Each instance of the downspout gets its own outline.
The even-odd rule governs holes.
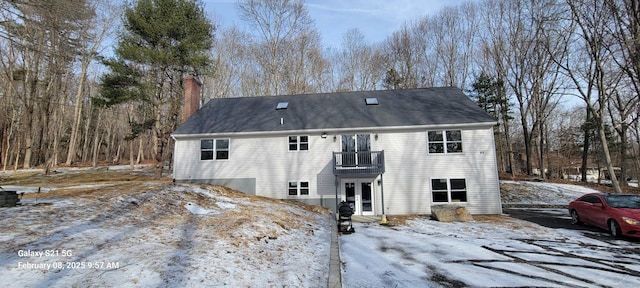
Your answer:
[[[381,170],[380,177],[380,186],[381,196],[382,210],[381,225],[388,225],[385,213],[384,196],[384,188],[383,175],[385,171],[384,166],[381,166],[384,168]],[[384,165],[384,151],[383,149],[381,156],[382,154],[382,165]]]
[[[336,219],[338,219],[338,212],[339,198],[338,200],[339,186],[338,176],[336,173],[336,156],[334,151],[333,155],[333,159],[332,160],[334,172],[334,176],[335,182],[334,180],[335,188],[335,206],[334,210]]]
[[[336,175],[334,175],[335,179],[335,200],[335,206],[334,211],[336,215],[335,216],[337,220],[338,218],[338,213],[339,197],[338,199],[339,185],[338,176]]]
[[[388,225],[385,213],[384,198],[384,187],[383,178],[383,174],[380,174],[380,187],[381,195],[382,211],[381,224],[383,225]]]
[[[172,157],[173,159],[173,166],[171,170],[172,172],[172,183],[175,184],[176,182],[176,172],[175,167],[177,159],[176,146],[177,143],[176,138],[174,135],[170,135],[174,142],[174,149]]]

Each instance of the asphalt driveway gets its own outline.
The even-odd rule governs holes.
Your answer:
[[[546,227],[556,229],[564,229],[582,231],[588,231],[594,233],[582,233],[587,236],[603,241],[615,240],[606,231],[596,227],[587,225],[577,225],[571,224],[571,219],[566,209],[526,208],[509,208],[503,210],[503,213],[511,217],[530,222]],[[635,238],[625,238],[623,239],[632,243],[640,243],[640,240]]]

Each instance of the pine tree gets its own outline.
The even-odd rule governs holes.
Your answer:
[[[210,70],[211,60],[208,53],[212,46],[214,27],[206,17],[202,4],[194,0],[137,0],[126,9],[123,21],[125,30],[118,41],[114,57],[103,62],[111,71],[101,78],[100,98],[95,99],[95,103],[105,107],[132,102],[138,104],[144,113],[129,116],[132,130],[128,139],[133,139],[142,131],[141,127],[149,127],[155,144],[154,151],[157,163],[157,176],[161,178],[164,162],[171,150],[169,146],[170,133],[177,127],[182,104],[182,79],[187,75],[201,75]]]

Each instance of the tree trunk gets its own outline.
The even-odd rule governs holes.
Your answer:
[[[602,120],[600,120],[599,127],[599,132],[600,140],[602,141],[603,151],[608,171],[609,171],[610,179],[613,187],[617,193],[622,193],[619,183],[615,175],[614,167],[612,161],[609,150],[605,132],[605,128],[604,124]]]
[[[583,130],[584,134],[582,155],[581,172],[581,181],[583,182],[587,182],[587,178],[588,158],[590,146],[590,130],[587,124],[584,128]],[[586,117],[586,121],[591,121],[591,110],[587,105]]]
[[[532,169],[531,156],[532,158],[531,144],[532,140],[531,139],[531,132],[528,130],[527,123],[526,119],[524,119],[524,116],[520,119],[524,122],[522,123],[523,131],[525,148],[526,166],[526,175],[532,175]]]
[[[89,145],[90,141],[89,138],[89,134],[91,122],[92,117],[86,117],[87,120],[84,128],[83,145],[81,158],[82,162],[86,162],[88,161],[89,149]],[[91,114],[92,113],[92,109],[87,109],[89,114]],[[98,131],[94,131],[95,134]]]
[[[99,110],[96,124],[96,128],[94,132],[94,140],[92,152],[92,166],[96,168],[98,161],[98,153],[100,145],[102,141],[102,137],[100,137],[101,133],[99,133],[99,128],[101,120],[102,112],[102,110]]]
[[[545,147],[545,143],[544,138],[545,136],[543,124],[542,122],[538,122],[538,129],[539,133],[538,142],[538,150],[539,166],[540,172],[542,179],[546,179],[545,165],[544,161]]]
[[[31,168],[30,164],[32,155],[33,149],[32,150],[33,140],[31,130],[34,121],[33,120],[34,115],[33,114],[33,109],[28,109],[26,110],[31,110],[31,112],[27,112],[26,129],[24,130],[25,138],[25,148],[23,168],[27,169]]]
[[[143,140],[141,139],[139,139],[139,142],[137,155],[136,164],[140,164],[145,159],[144,157]]]
[[[73,122],[71,129],[71,135],[69,140],[69,144],[67,156],[65,164],[69,166],[73,163],[77,154],[77,147],[76,149],[78,134],[82,117],[82,108],[84,99],[82,99],[83,89],[84,84],[89,63],[89,60],[82,63],[81,73],[79,77],[78,86],[76,91],[75,100]]]
[[[17,170],[19,165],[20,158],[20,154],[21,146],[22,143],[19,138],[18,141],[16,152],[16,157],[14,166],[14,170]]]
[[[128,141],[129,147],[129,160],[130,168],[133,169],[134,169],[135,160],[134,157],[134,141],[133,139]]]
[[[628,161],[627,156],[627,132],[628,130],[627,123],[622,122],[620,129],[620,138],[622,139],[619,154],[621,163],[620,172],[620,185],[624,187],[628,185],[626,177],[627,177],[627,165]]]

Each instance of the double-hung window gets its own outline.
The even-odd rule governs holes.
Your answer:
[[[303,150],[309,150],[309,137],[307,136],[289,136],[288,139],[289,149],[290,151]]]
[[[452,178],[450,179],[444,178],[431,179],[431,184],[432,202],[442,202],[446,203],[451,202],[467,202],[467,195],[466,182],[464,178]]]
[[[438,130],[436,131],[428,131],[428,147],[430,155],[431,154],[463,153],[462,144],[461,130]]]
[[[288,195],[293,196],[298,195],[298,183],[294,181],[290,181],[288,184]]]
[[[200,160],[211,160],[215,159],[218,160],[229,159],[229,149],[230,151],[229,143],[229,139],[201,139],[201,146],[200,144],[201,155]]]
[[[201,156],[200,159],[203,160],[211,160],[213,159],[214,151],[214,143],[213,139],[203,139],[202,138],[200,147],[201,152]]]
[[[303,195],[309,195],[309,182],[305,181],[298,182],[294,181],[290,181],[289,183],[288,181],[288,195],[292,196]]]

